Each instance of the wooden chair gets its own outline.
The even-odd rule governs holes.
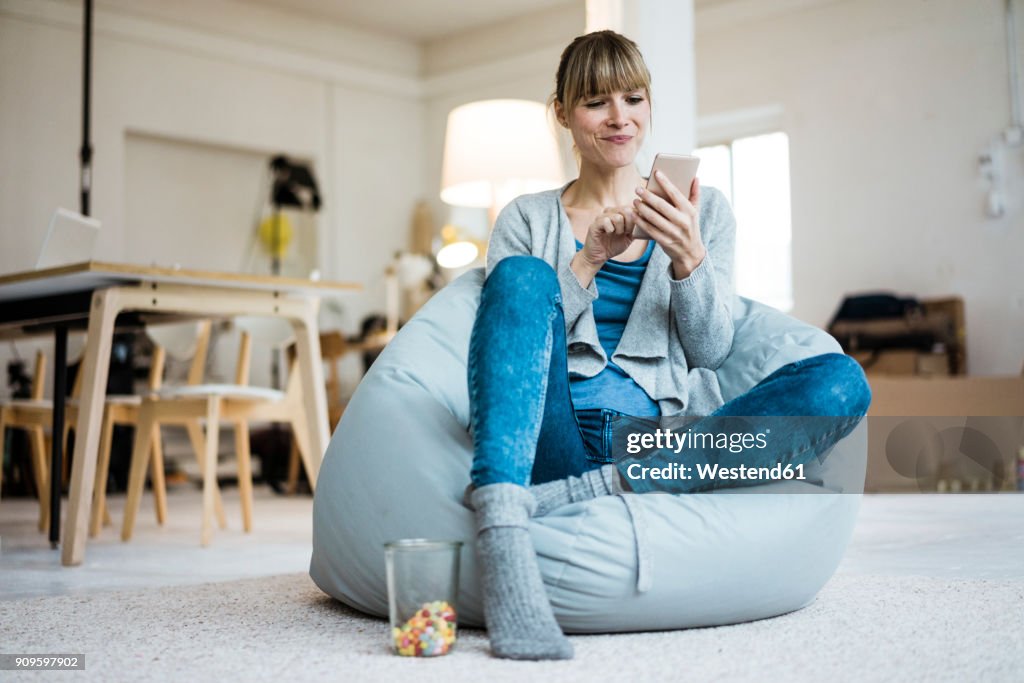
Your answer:
[[[325,383],[329,423],[331,432],[336,428],[348,402],[342,398],[342,386],[338,363],[349,353],[360,352],[367,348],[367,344],[349,341],[338,329],[320,333],[321,356],[329,369]],[[297,493],[301,463],[299,450],[293,438],[288,464],[285,491],[289,494]]]
[[[122,531],[122,540],[131,540],[136,513],[143,490],[144,478],[151,451],[151,435],[160,424],[182,424],[189,428],[197,454],[202,452],[201,465],[203,476],[203,506],[201,526],[201,545],[208,545],[212,535],[211,516],[215,505],[216,473],[220,423],[225,422],[234,425],[236,453],[244,530],[248,533],[252,526],[252,485],[249,423],[258,421],[285,422],[291,426],[298,447],[304,452],[309,453],[308,427],[304,414],[298,373],[290,371],[286,391],[248,386],[252,342],[254,337],[274,348],[284,348],[292,339],[292,327],[282,320],[267,318],[239,318],[235,324],[243,330],[234,384],[202,384],[161,390],[142,401],[132,458]],[[201,434],[198,425],[205,421],[205,435]]]
[[[27,399],[12,399],[0,405],[0,444],[2,444],[7,427],[25,430],[28,434],[30,455],[34,481],[40,505],[39,520],[39,530],[44,531],[47,527],[49,516],[49,488],[47,448],[45,431],[53,422],[45,419],[47,415],[52,415],[52,402],[44,399],[44,385],[46,373],[46,356],[41,350],[36,353],[31,386],[31,396]],[[0,466],[0,488],[2,486],[3,469]]]
[[[39,531],[48,529],[50,509],[50,478],[49,474],[51,442],[52,435],[47,436],[47,431],[52,428],[53,416],[53,401],[44,397],[47,359],[40,349],[36,354],[30,399],[13,399],[3,404],[0,410],[0,439],[8,427],[25,430],[28,434],[33,472],[40,504]],[[80,374],[73,383],[70,399],[65,404],[65,416],[63,434],[64,454],[62,473],[62,484],[66,485],[69,477],[68,437],[77,419],[77,398],[80,392],[82,381]],[[84,350],[84,337],[79,335],[69,338],[69,358],[78,359]]]
[[[33,375],[32,396],[28,399],[13,400],[0,407],[0,435],[6,427],[25,429],[29,434],[34,476],[40,501],[39,529],[44,532],[49,523],[49,456],[50,444],[45,432],[52,426],[53,401],[43,398],[46,369],[46,356],[39,350]],[[106,505],[106,489],[112,445],[113,428],[118,425],[135,426],[142,397],[135,395],[108,395],[105,400],[89,532],[91,536],[97,536],[102,525],[109,525],[111,521]],[[158,431],[154,431],[152,447],[154,455],[151,476],[153,481],[155,510],[158,523],[163,524],[166,518],[166,489],[163,477],[163,455]],[[191,326],[191,334],[194,339],[192,366],[189,373],[189,382],[198,383],[202,378],[210,330],[209,321]],[[65,423],[63,436],[66,454],[68,436],[77,421],[80,391],[82,379],[80,373],[75,379],[69,400],[65,403]],[[151,392],[159,388],[161,384],[165,354],[163,347],[158,346],[150,372],[147,390]],[[65,457],[62,478],[67,481],[69,457]],[[223,510],[218,497],[217,502],[219,518],[223,519]],[[79,349],[84,348],[84,340],[78,340]],[[72,352],[71,357],[80,355]]]
[[[210,321],[205,320],[194,323],[178,323],[152,326],[146,331],[155,344],[147,385],[147,396],[162,390],[164,369],[169,348],[173,357],[190,362],[186,385],[198,385],[202,380],[207,358],[211,329]],[[106,509],[106,485],[109,469],[114,426],[123,425],[137,427],[143,396],[112,396],[107,397],[102,423],[89,532],[92,537],[98,536],[102,525],[111,524]],[[157,522],[162,525],[165,521],[167,512],[163,453],[159,427],[152,429],[151,446],[153,457],[150,471]],[[203,454],[201,432],[198,424],[188,425],[189,438],[201,466]],[[219,493],[214,501],[220,526],[227,526]]]
[[[341,388],[341,382],[338,363],[347,354],[358,350],[357,346],[349,342],[339,330],[320,333],[321,357],[328,367],[328,374],[325,384],[326,388],[329,423],[332,432],[337,425],[345,408],[346,402],[342,399]]]

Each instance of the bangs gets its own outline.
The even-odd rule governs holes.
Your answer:
[[[643,64],[637,64],[619,51],[605,51],[593,60],[581,79],[575,101],[599,95],[622,91],[628,92],[638,89],[649,90],[649,76]]]

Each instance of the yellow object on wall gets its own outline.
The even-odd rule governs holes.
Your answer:
[[[287,216],[282,213],[268,217],[261,222],[259,229],[259,238],[262,245],[271,255],[280,258],[286,254],[294,235],[292,223]]]

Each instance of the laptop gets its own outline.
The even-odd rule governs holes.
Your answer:
[[[101,225],[100,221],[63,208],[57,208],[53,215],[36,264],[36,270],[84,262],[92,259],[97,236]]]

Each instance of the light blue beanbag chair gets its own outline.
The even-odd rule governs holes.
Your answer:
[[[834,572],[851,536],[863,486],[866,457],[865,422],[835,446],[823,462],[807,465],[808,482],[781,482],[729,492],[683,495],[658,494],[609,496],[566,506],[531,522],[531,533],[554,614],[568,633],[618,632],[720,625],[774,616],[807,606]],[[388,614],[383,543],[402,537],[463,540],[461,584],[457,607],[461,625],[483,625],[482,600],[475,561],[473,513],[461,504],[472,460],[466,366],[469,339],[484,271],[469,272],[433,297],[385,349],[357,389],[331,441],[320,471],[314,500],[312,578],[323,591],[355,608],[384,618]],[[761,304],[737,297],[734,307],[736,327],[733,351],[717,373],[725,401],[743,393],[779,367],[800,359],[841,349],[829,335]]]

